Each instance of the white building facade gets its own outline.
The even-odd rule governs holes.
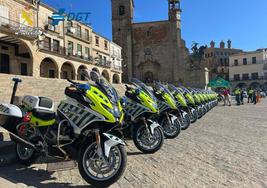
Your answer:
[[[233,88],[239,87],[240,88],[254,88],[261,89],[266,91],[267,89],[267,49],[259,49],[259,50],[248,52],[241,53],[233,55],[230,56],[230,62],[229,77]]]

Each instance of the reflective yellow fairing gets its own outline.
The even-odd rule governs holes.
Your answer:
[[[158,113],[158,109],[156,101],[153,100],[146,92],[142,91],[141,91],[138,96],[142,105],[146,106],[148,108],[154,113]]]
[[[163,97],[166,103],[169,103],[167,104],[171,107],[169,108],[176,109],[177,109],[177,106],[175,100],[171,97],[173,96],[171,96],[167,93],[164,92]]]
[[[116,104],[121,115],[122,116],[118,117],[115,117],[113,113],[114,111],[114,107],[107,96],[100,90],[96,87],[95,86],[91,86],[90,90],[87,90],[86,98],[87,96],[88,98],[92,102],[90,105],[91,109],[97,112],[105,117],[106,119],[105,121],[110,123],[114,123],[118,121],[118,118],[119,118],[119,121],[122,121],[123,117],[122,118],[123,114],[122,108],[119,102]]]
[[[31,115],[30,118],[30,123],[31,123],[37,126],[38,127],[52,126],[53,125],[57,122],[56,121],[55,119],[47,120],[43,120],[38,118],[33,115]]]

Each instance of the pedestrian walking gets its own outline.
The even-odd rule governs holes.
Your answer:
[[[261,95],[259,90],[258,90],[256,96],[256,100],[258,104],[260,101]]]
[[[240,88],[236,88],[235,93],[234,91],[237,105],[240,105],[240,97],[241,93]]]
[[[253,96],[252,97],[254,105],[255,104],[257,104],[257,94],[256,90],[253,90]]]
[[[244,98],[245,92],[244,94],[244,90],[243,87],[240,91],[240,102],[243,106],[244,104]]]
[[[229,89],[224,89],[222,93],[224,97],[224,107],[226,105],[226,101],[230,107],[231,105],[230,97],[230,93]]]
[[[248,103],[251,103],[249,102],[253,103],[253,93],[254,91],[251,87],[248,92]]]

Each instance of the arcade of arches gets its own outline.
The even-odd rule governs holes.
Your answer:
[[[61,79],[85,80],[82,74],[82,70],[94,70],[105,77],[109,81],[115,83],[121,83],[121,74],[115,71],[101,67],[96,66],[92,64],[86,64],[75,61],[66,61],[65,58],[54,55],[44,53],[37,50],[35,46],[31,45],[31,43],[22,39],[18,39],[13,37],[0,35],[0,74],[9,74],[29,76],[48,78]]]

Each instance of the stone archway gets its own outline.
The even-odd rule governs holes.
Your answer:
[[[100,72],[98,68],[94,67],[93,69],[92,67],[92,70],[100,74]]]
[[[144,75],[144,82],[147,83],[152,83],[154,80],[154,76],[153,72],[149,71],[147,71]]]
[[[70,79],[74,80],[76,75],[75,73],[75,69],[73,65],[69,62],[66,62],[62,65],[61,70],[61,79]]]
[[[262,88],[260,87],[260,83],[256,82],[254,82],[250,84],[249,88],[258,89]]]
[[[236,87],[236,88],[240,88],[247,89],[248,85],[245,83],[239,83]]]
[[[84,75],[82,73],[83,70],[87,70],[87,68],[83,65],[81,65],[78,69],[77,75],[77,79],[80,80],[84,81],[85,79]]]
[[[119,84],[120,82],[120,76],[118,74],[114,74],[113,76],[112,83]]]
[[[102,76],[105,78],[106,78],[107,81],[110,81],[110,77],[108,71],[107,70],[103,70],[102,72]]]
[[[59,73],[57,63],[51,58],[46,58],[44,59],[43,59],[40,65],[40,77],[49,78],[59,78]]]
[[[33,74],[33,54],[29,44],[21,39],[11,36],[1,35],[0,38],[0,49],[2,49],[0,55],[0,73],[14,74],[19,75],[32,76]]]

